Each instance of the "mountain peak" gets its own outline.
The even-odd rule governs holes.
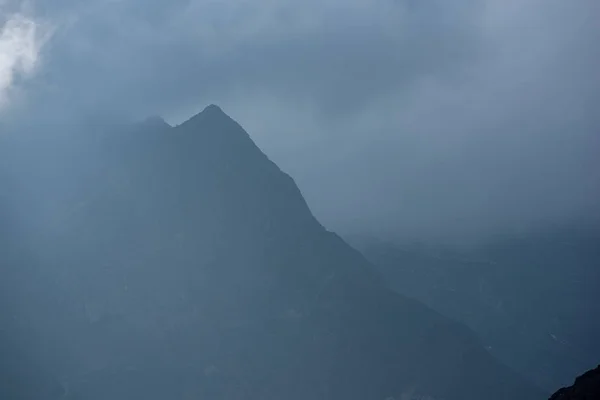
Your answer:
[[[179,126],[187,125],[191,123],[197,124],[201,122],[205,124],[207,123],[212,124],[216,123],[220,123],[224,121],[233,121],[220,107],[214,104],[210,104],[204,108],[201,112],[193,116]]]
[[[231,145],[235,143],[238,145],[242,143],[250,143],[255,146],[249,135],[241,126],[241,125],[224,112],[220,107],[214,104],[210,104],[197,114],[181,124],[176,128],[180,132],[185,132],[208,139],[215,140],[222,144]],[[212,143],[214,146],[217,142]]]
[[[221,108],[218,105],[214,104],[208,104],[210,105],[206,106],[202,113],[220,113],[225,114]]]

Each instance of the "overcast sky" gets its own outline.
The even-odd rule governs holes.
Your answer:
[[[242,124],[266,153],[295,178],[316,215],[328,227],[346,232],[378,233],[423,240],[485,237],[490,234],[541,227],[547,224],[600,217],[600,0],[279,0],[42,0],[23,2],[0,0],[0,117],[4,119],[65,118],[93,113],[114,114],[137,118],[158,113],[174,124],[201,110],[207,103],[216,103]]]

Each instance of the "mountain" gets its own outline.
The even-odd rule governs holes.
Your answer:
[[[579,371],[589,369],[600,360],[600,347],[597,340],[600,335],[600,322],[591,316],[600,315],[600,299],[597,288],[600,281],[600,229],[592,227],[572,226],[553,228],[518,237],[503,237],[469,250],[450,250],[437,247],[409,246],[363,239],[350,239],[392,284],[397,291],[423,302],[443,314],[465,323],[477,333],[491,353],[539,385],[549,390],[566,385]]]
[[[554,394],[549,400],[592,400],[600,398],[600,365],[594,369],[587,372],[576,379],[573,385],[561,389]]]
[[[20,239],[18,230],[12,225],[8,206],[4,201],[6,196],[0,196],[0,399],[11,399],[34,400],[38,399],[57,400],[64,394],[64,389],[53,374],[41,367],[36,361],[35,353],[37,349],[32,341],[29,341],[20,328],[18,308],[17,296],[15,296],[14,289],[19,283],[20,270],[15,267],[23,265],[24,256],[20,251]],[[1,185],[5,190],[9,186]],[[0,179],[0,184],[7,183]]]
[[[22,350],[14,346],[19,346],[19,343],[14,343],[13,338],[8,338],[4,335],[0,333],[0,398],[5,399],[15,399],[34,400],[38,399],[57,400],[61,398],[64,394],[64,389],[56,379],[49,373],[43,370],[27,355]]]
[[[48,128],[34,134],[6,135],[1,147],[0,182],[12,222],[19,235],[20,254],[28,257],[1,260],[18,273],[11,293],[15,320],[8,329],[35,344],[38,363],[61,379],[68,399],[283,399],[508,399],[545,399],[544,393],[492,357],[468,328],[443,317],[420,303],[393,292],[364,257],[335,234],[324,229],[314,217],[293,180],[263,154],[246,132],[214,104],[178,127],[157,123],[128,126],[98,123],[87,127]]]

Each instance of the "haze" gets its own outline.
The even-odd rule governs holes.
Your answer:
[[[258,1],[56,0],[20,2],[0,1],[0,94],[3,124],[26,122],[37,124],[78,117],[141,119],[157,113],[176,125],[209,103],[219,103],[246,128],[261,148],[296,180],[315,214],[327,226],[341,232],[378,234],[420,240],[480,240],[490,235],[528,231],[549,225],[595,221],[600,217],[600,119],[597,108],[600,103],[600,26],[600,3],[596,0],[467,0],[383,1],[341,0],[290,2]]]

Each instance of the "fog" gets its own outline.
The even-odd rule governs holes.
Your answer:
[[[551,224],[599,218],[600,178],[600,118],[596,112],[600,99],[599,8],[597,0],[562,1],[558,0],[414,1],[309,1],[301,2],[241,1],[156,1],[64,0],[21,3],[4,1],[0,86],[5,99],[3,119],[61,118],[70,115],[117,115],[133,119],[158,114],[177,124],[211,102],[218,103],[248,130],[259,146],[296,179],[316,215],[330,228],[346,232],[367,232],[419,239],[479,238],[496,233],[519,232]]]
[[[0,381],[0,397],[83,399],[175,398],[356,399],[373,398],[540,399],[594,365],[600,353],[597,297],[600,219],[600,2],[596,0],[304,0],[0,0]]]

